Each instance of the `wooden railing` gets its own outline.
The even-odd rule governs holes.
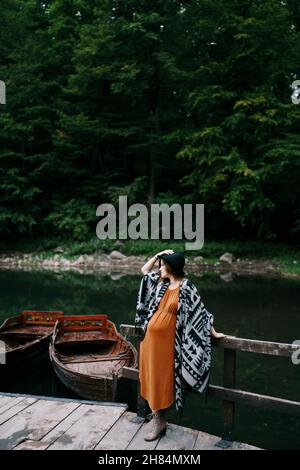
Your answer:
[[[223,386],[209,385],[208,390],[208,397],[216,398],[223,401],[223,424],[224,426],[222,438],[225,447],[230,445],[233,440],[233,432],[235,409],[235,403],[239,402],[254,406],[300,416],[300,401],[293,401],[275,397],[239,390],[235,388],[236,369],[236,350],[241,351],[287,357],[291,357],[293,353],[299,349],[299,345],[239,338],[232,336],[227,336],[219,340],[213,339],[211,346],[224,349],[224,363]],[[138,327],[122,324],[120,327],[121,334],[127,337],[136,337],[138,353],[140,343],[142,330]],[[146,402],[138,392],[137,405],[137,415],[140,419],[144,419],[149,409]],[[139,373],[137,369],[123,367],[123,377],[139,381]],[[200,393],[189,388],[189,392]]]

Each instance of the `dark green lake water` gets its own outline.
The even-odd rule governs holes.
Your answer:
[[[0,271],[0,320],[19,313],[22,309],[62,310],[67,314],[107,314],[117,327],[122,323],[133,324],[137,294],[140,282],[140,276],[127,276],[91,275],[84,275],[76,273],[26,272]],[[199,289],[206,308],[214,313],[216,330],[240,337],[290,343],[300,339],[300,282],[289,280],[246,277],[239,277],[230,282],[225,282],[215,275],[208,274],[201,277],[189,276]],[[285,358],[237,352],[237,388],[293,400],[300,400],[300,366],[293,365],[289,358]],[[271,449],[300,449],[300,418],[237,404],[234,436],[235,440]],[[21,373],[6,379],[0,378],[0,391],[59,397],[74,397],[75,395],[61,384],[53,372],[46,353],[39,363],[33,366],[31,372]],[[184,416],[179,418],[174,405],[169,409],[168,420],[181,425],[202,430],[217,435],[222,435],[222,411],[221,402],[209,399],[206,403],[200,395],[190,394],[187,398]],[[222,385],[223,350],[214,349],[211,379],[211,384]],[[135,401],[136,383],[132,383],[128,390],[128,395],[119,397],[117,401],[126,402],[134,409]]]

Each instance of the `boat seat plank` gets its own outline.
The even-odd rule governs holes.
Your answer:
[[[94,359],[88,358],[84,360],[79,359],[79,358],[75,360],[67,360],[61,361],[65,364],[85,364],[89,363],[106,362],[112,362],[126,360],[124,361],[130,360],[132,359],[132,355],[128,355],[130,356],[116,356],[112,357],[108,356],[101,358]]]
[[[10,328],[7,330],[1,331],[0,336],[21,335],[31,336],[32,335],[36,336],[37,335],[42,335],[49,334],[53,331],[53,326],[48,325],[50,326],[38,326],[14,327]]]
[[[103,343],[104,344],[114,343],[116,342],[116,338],[111,338],[101,334],[98,332],[94,332],[88,331],[88,337],[86,332],[66,333],[62,335],[59,336],[56,341],[56,344],[59,344],[71,342],[76,343],[89,342],[99,342],[99,344]]]
[[[107,361],[103,362],[79,363],[69,364],[65,364],[65,367],[72,371],[72,372],[76,372],[80,374],[85,374],[89,376],[110,376],[113,374],[118,372],[121,373],[120,368],[121,370],[122,364],[117,363],[114,361]],[[124,367],[126,363],[124,360]]]
[[[132,354],[130,354],[130,351],[123,351],[125,352],[114,354],[113,353],[107,354],[103,354],[102,356],[100,352],[96,354],[94,353],[73,355],[71,354],[58,354],[59,360],[64,364],[99,362],[107,361],[124,360],[128,360],[132,359]]]
[[[20,342],[13,338],[5,338],[3,341],[3,339],[1,340],[5,343],[6,353],[7,353],[11,351],[21,351],[29,345],[31,345],[34,341],[31,339],[30,341],[27,337],[28,340],[25,342],[20,343]],[[40,337],[35,337],[36,340],[40,339],[38,338]]]

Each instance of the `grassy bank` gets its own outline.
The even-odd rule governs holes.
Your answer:
[[[1,252],[6,254],[11,253],[29,253],[44,258],[50,258],[56,254],[58,246],[64,257],[71,259],[84,254],[107,254],[114,250],[120,251],[126,255],[141,255],[147,257],[153,256],[156,252],[169,248],[184,252],[188,260],[200,255],[204,257],[206,264],[215,263],[223,253],[228,252],[234,254],[236,258],[255,260],[266,260],[275,264],[282,273],[287,273],[300,275],[300,251],[299,247],[281,243],[254,241],[246,241],[226,240],[221,242],[217,241],[205,241],[203,248],[197,251],[191,251],[185,250],[185,246],[182,241],[138,240],[98,240],[95,236],[91,239],[84,242],[72,242],[67,240],[51,239],[44,239],[32,242],[28,241],[24,243],[11,246],[3,244],[0,247]]]

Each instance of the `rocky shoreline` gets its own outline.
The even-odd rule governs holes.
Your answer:
[[[97,272],[118,273],[139,275],[141,267],[147,261],[148,257],[131,255],[127,256],[120,252],[115,250],[108,254],[100,254],[96,253],[87,255],[81,255],[77,257],[67,258],[61,250],[57,249],[51,257],[45,257],[45,255],[17,253],[0,255],[0,270],[43,270],[66,271],[70,270],[88,274]],[[257,259],[237,258],[231,253],[225,253],[215,262],[207,261],[201,256],[186,256],[186,262],[185,271],[196,276],[201,276],[206,272],[214,272],[221,275],[224,280],[230,280],[235,275],[246,275],[286,277],[300,279],[298,274],[282,272],[276,264],[270,261]]]

